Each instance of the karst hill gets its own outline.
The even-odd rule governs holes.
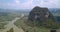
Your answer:
[[[18,20],[18,21],[15,22],[15,25],[18,26],[18,27],[23,29],[23,31],[28,32],[49,32],[51,28],[52,29],[56,29],[60,28],[60,24],[56,22],[58,21],[55,20],[55,18],[51,12],[50,12],[48,8],[44,8],[37,6],[32,9],[31,10],[28,16],[23,17],[23,18]]]
[[[28,22],[27,20],[28,25],[33,26],[35,26],[40,27],[40,26],[49,28],[53,27],[53,29],[56,25],[57,27],[57,23],[55,18],[51,12],[50,12],[48,8],[44,8],[37,6],[33,8],[30,12],[28,18]]]
[[[34,21],[34,20],[38,20],[43,21],[41,20],[52,19],[54,21],[55,21],[54,16],[52,14],[48,9],[49,8],[42,8],[37,6],[33,8],[30,13],[28,19]]]

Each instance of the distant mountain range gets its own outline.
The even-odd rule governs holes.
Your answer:
[[[54,13],[60,13],[60,9],[58,8],[50,8],[49,10]]]
[[[30,9],[22,9],[18,10],[14,9],[0,9],[0,12],[12,12],[17,11],[15,12],[25,13],[26,12],[28,13],[32,10]],[[49,8],[49,9],[51,13],[60,14],[60,8]]]
[[[25,12],[30,12],[32,10],[30,9],[22,9],[18,10],[12,9],[0,9],[0,12],[10,12],[14,11]],[[53,13],[60,13],[60,8],[49,8],[49,10]]]

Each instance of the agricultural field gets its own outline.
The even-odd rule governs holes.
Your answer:
[[[0,13],[0,30],[3,29],[7,28],[3,26],[7,25],[9,22],[10,22],[15,18],[19,16],[19,15],[16,14],[18,13],[11,13],[13,12],[7,13],[8,12],[4,12]]]
[[[23,17],[25,18],[20,19],[14,23],[18,28],[21,28],[26,32],[26,31],[31,32],[50,32],[51,29],[48,29],[44,27],[34,27],[36,26],[32,27],[30,26],[25,23],[25,20],[26,22],[28,17]],[[60,29],[57,29],[57,32],[60,32]],[[32,25],[32,24],[31,23],[31,25]]]

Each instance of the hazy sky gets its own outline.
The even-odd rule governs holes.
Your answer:
[[[60,8],[60,0],[0,0],[0,8],[13,9],[30,9],[36,6],[44,7],[53,8]]]

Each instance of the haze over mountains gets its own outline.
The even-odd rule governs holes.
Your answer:
[[[30,9],[19,9],[21,10],[17,9],[18,10],[14,9],[1,9],[0,7],[0,12],[10,12],[14,11],[23,12],[30,12],[32,10]],[[49,8],[49,10],[53,13],[60,13],[60,8]]]

